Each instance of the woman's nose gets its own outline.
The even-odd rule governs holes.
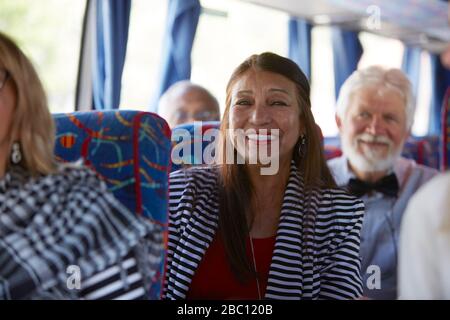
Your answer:
[[[261,103],[257,103],[259,104],[255,104],[250,116],[250,122],[255,125],[264,125],[268,123],[270,123],[270,113],[267,109],[265,105]]]

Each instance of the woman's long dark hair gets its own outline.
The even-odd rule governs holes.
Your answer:
[[[305,199],[309,199],[308,192],[316,188],[327,187],[336,187],[335,183],[324,158],[320,132],[316,124],[311,110],[310,95],[310,87],[306,77],[296,63],[288,59],[270,52],[257,55],[252,55],[237,67],[230,78],[226,90],[226,107],[221,127],[221,140],[219,160],[221,164],[219,168],[219,231],[222,237],[227,255],[232,271],[239,280],[243,282],[253,275],[255,276],[254,269],[246,254],[246,240],[249,234],[250,227],[247,222],[247,216],[250,212],[254,189],[250,180],[245,164],[226,164],[226,131],[229,127],[229,116],[231,101],[231,91],[234,84],[250,69],[272,72],[286,77],[296,85],[298,104],[300,108],[300,122],[303,126],[306,139],[305,150],[301,157],[297,152],[300,141],[295,144],[294,159],[302,175],[305,187]],[[305,210],[306,215],[303,220],[303,226],[314,224],[315,214],[314,210]]]

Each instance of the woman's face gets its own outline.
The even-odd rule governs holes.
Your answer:
[[[234,84],[231,88],[231,100],[229,112],[229,129],[242,129],[245,133],[245,143],[235,145],[238,153],[248,161],[250,156],[259,148],[267,148],[270,157],[276,156],[281,164],[291,161],[295,145],[304,129],[300,121],[300,109],[297,98],[297,90],[295,84],[286,77],[272,72],[250,69],[243,74]],[[278,152],[273,147],[276,142],[278,146]]]
[[[9,148],[10,139],[12,122],[13,119],[16,101],[16,95],[15,91],[14,86],[11,79],[7,77],[7,73],[5,69],[0,66],[0,128],[0,154],[8,152]]]

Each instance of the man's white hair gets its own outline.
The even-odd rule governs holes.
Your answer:
[[[336,112],[339,117],[343,119],[353,93],[357,90],[369,86],[375,86],[393,89],[400,93],[404,99],[407,124],[407,129],[410,130],[413,123],[415,111],[415,100],[412,91],[412,87],[411,83],[405,74],[399,69],[393,68],[387,69],[380,66],[372,66],[367,68],[354,71],[349,78],[345,81],[340,90],[339,96],[337,100],[337,107]]]

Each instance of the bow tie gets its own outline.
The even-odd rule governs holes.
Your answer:
[[[374,183],[366,182],[358,179],[350,178],[348,185],[348,191],[354,195],[360,197],[372,191],[377,191],[389,196],[393,197],[397,197],[399,186],[398,181],[395,174],[393,173],[386,176]]]

